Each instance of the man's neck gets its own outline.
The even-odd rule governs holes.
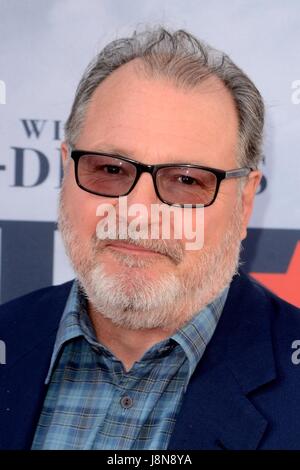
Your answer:
[[[143,356],[146,351],[156,344],[172,335],[175,331],[170,329],[166,330],[159,328],[134,330],[115,325],[113,324],[111,320],[104,317],[93,309],[93,307],[89,306],[89,315],[93,325],[98,341],[100,342],[114,354],[123,364],[126,371],[129,371],[135,362],[139,360]]]

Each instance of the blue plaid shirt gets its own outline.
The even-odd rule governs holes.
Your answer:
[[[118,450],[167,449],[168,445],[187,385],[213,334],[227,298],[228,288],[213,302],[196,315],[191,321],[169,338],[153,345],[127,373],[122,364],[107,348],[98,342],[86,309],[86,301],[75,280],[60,323],[46,382],[49,386],[31,449],[101,449]]]

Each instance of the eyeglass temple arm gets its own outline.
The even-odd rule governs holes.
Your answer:
[[[231,178],[236,178],[248,176],[252,171],[255,171],[251,168],[239,168],[241,169],[237,169],[225,171],[225,177],[226,179]]]

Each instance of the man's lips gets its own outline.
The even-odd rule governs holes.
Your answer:
[[[161,255],[161,253],[159,253],[153,250],[139,246],[138,246],[123,242],[111,242],[106,245],[106,246],[117,250],[125,253],[125,252],[129,253],[129,252],[133,254],[134,253],[142,255]]]

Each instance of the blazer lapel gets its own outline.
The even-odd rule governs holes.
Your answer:
[[[256,449],[266,429],[267,422],[240,390],[238,385],[229,368],[223,367],[215,367],[215,369],[201,378],[194,379],[188,388],[169,447],[169,449],[186,449],[190,450],[199,449],[211,450],[216,449],[229,449],[233,450],[244,449]]]
[[[194,373],[184,396],[183,401],[169,445],[169,449],[250,449],[256,449],[259,445],[268,425],[267,421],[255,407],[251,400],[257,388],[266,385],[276,377],[270,330],[270,308],[264,293],[259,286],[252,283],[245,275],[241,274],[233,279],[222,315],[215,333]]]

